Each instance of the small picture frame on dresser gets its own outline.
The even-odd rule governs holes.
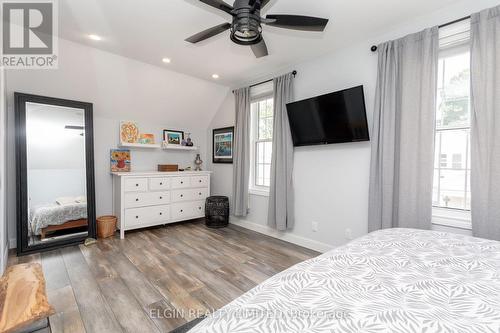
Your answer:
[[[213,163],[233,164],[234,137],[234,127],[225,127],[227,128],[213,129]]]

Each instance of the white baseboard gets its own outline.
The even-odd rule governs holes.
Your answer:
[[[16,238],[12,238],[10,240],[9,238],[9,242],[8,245],[9,249],[13,249],[17,248],[17,242]]]
[[[9,247],[8,244],[6,244],[2,252],[3,252],[2,254],[0,272],[0,276],[2,275],[6,268],[8,260]]]
[[[230,223],[235,225],[241,227],[275,238],[291,243],[316,251],[323,253],[327,252],[335,248],[334,246],[299,236],[286,232],[280,232],[266,226],[233,217],[231,217]]]

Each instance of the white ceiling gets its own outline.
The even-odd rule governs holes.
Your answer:
[[[264,34],[271,56],[259,59],[255,58],[249,47],[238,46],[230,41],[228,32],[196,45],[188,44],[184,39],[202,30],[230,20],[230,15],[218,11],[196,0],[61,0],[59,10],[59,28],[61,37],[155,65],[164,66],[170,69],[204,79],[211,80],[211,75],[215,73],[220,75],[219,83],[230,85],[234,85],[248,80],[249,77],[257,77],[298,62],[318,56],[348,44],[364,41],[412,18],[432,12],[457,1],[455,0],[280,0],[271,0],[264,13],[281,14],[297,14],[330,18],[330,23],[324,33],[299,32],[264,26]],[[87,34],[97,34],[103,38],[100,42],[88,40]],[[162,64],[162,57],[172,58],[172,64]]]

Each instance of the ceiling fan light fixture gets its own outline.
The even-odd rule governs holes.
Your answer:
[[[235,20],[232,25],[231,30],[231,34],[230,36],[232,41],[240,45],[253,45],[259,43],[262,39],[262,29],[259,22],[255,20],[250,19],[246,20]]]

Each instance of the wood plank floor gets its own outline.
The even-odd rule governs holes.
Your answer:
[[[177,327],[206,313],[220,308],[270,277],[295,264],[318,255],[319,253],[235,226],[222,229],[208,229],[199,221],[127,233],[125,241],[115,238],[100,240],[96,245],[86,247],[82,245],[24,257],[9,256],[9,264],[38,261],[42,264],[46,278],[49,300],[56,310],[56,314],[50,318],[52,332],[169,332]]]

